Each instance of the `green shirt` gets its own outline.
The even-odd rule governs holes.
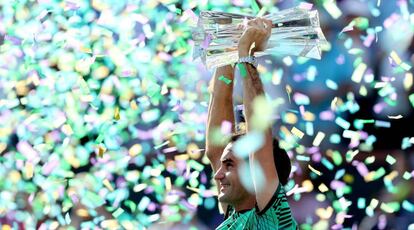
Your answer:
[[[259,212],[257,206],[255,208],[238,212],[236,212],[232,206],[228,206],[228,211],[229,215],[215,230],[231,230],[254,229],[267,229],[271,230],[284,229],[298,229],[297,223],[292,217],[290,208],[282,185],[280,183],[275,193],[272,198],[263,210]]]

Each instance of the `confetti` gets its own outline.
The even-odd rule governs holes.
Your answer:
[[[375,159],[376,159],[375,156],[370,156],[366,158],[364,162],[365,162],[366,166],[367,165],[374,163]]]
[[[134,144],[129,150],[129,155],[132,157],[136,156],[141,153],[142,153],[143,150],[142,145],[138,144]]]
[[[353,19],[348,25],[343,28],[339,34],[354,30],[355,22]]]
[[[395,51],[392,51],[390,54],[391,59],[398,65],[399,65],[403,62],[402,61],[398,55]]]
[[[388,118],[393,119],[400,119],[404,117],[401,115],[397,115],[395,116],[388,116]]]
[[[355,151],[348,150],[348,152],[346,154],[346,160],[347,162],[351,162],[355,156],[359,153],[359,150],[353,150]]]
[[[155,148],[153,149],[159,149],[169,144],[170,142],[171,141],[167,141],[163,143],[153,147]]]
[[[197,161],[193,160],[191,160],[187,163],[189,163],[188,165],[192,168],[197,171],[202,171],[204,169],[204,165],[203,165]]]
[[[293,99],[297,105],[309,105],[310,103],[310,98],[306,95],[299,93],[296,92],[295,94],[294,92]],[[287,90],[288,94],[290,94],[289,91],[288,92]]]
[[[414,212],[414,204],[409,202],[410,201],[404,200],[402,203],[402,207],[406,210],[410,212]]]
[[[326,82],[327,87],[333,90],[337,90],[338,88],[338,84],[334,81],[330,79],[327,79]]]
[[[325,133],[319,131],[315,137],[315,139],[313,141],[312,145],[315,146],[319,146],[322,141],[325,137]]]
[[[302,2],[299,4],[299,8],[307,10],[311,10],[313,6],[313,5],[312,3]]]
[[[357,82],[355,83],[360,83],[362,79],[363,75],[367,68],[367,65],[364,63],[360,63],[355,69],[351,77],[352,81]]]
[[[375,126],[378,127],[383,127],[387,128],[391,127],[391,123],[390,122],[377,120],[375,122]]]
[[[360,198],[362,197],[358,198],[358,200],[357,205],[359,209],[364,209],[366,206],[366,199],[364,198]]]
[[[299,138],[303,138],[304,134],[304,133],[295,127],[293,127],[291,131],[292,133],[293,134]]]
[[[290,96],[292,92],[292,90],[291,86],[287,85],[286,86],[286,91],[289,98],[289,102],[291,102]],[[412,101],[412,103],[414,108],[414,102],[413,103]],[[414,101],[414,96],[413,97],[413,101]]]
[[[337,107],[338,98],[336,97],[332,100],[331,105],[332,106],[330,106],[332,111],[335,111]]]
[[[387,155],[386,160],[386,162],[390,164],[391,165],[393,165],[396,161],[397,160],[390,155]]]
[[[218,196],[218,192],[217,191],[207,190],[202,190],[200,189],[187,186],[186,188],[190,190],[199,194],[200,196],[204,197],[208,198],[206,197]]]
[[[245,66],[243,65],[245,64],[239,63],[237,65],[240,72],[240,74],[243,78],[247,77],[247,71]]]
[[[337,19],[342,15],[342,11],[340,10],[336,4],[336,2],[328,0],[323,2],[323,6],[326,10],[332,17],[332,18]]]
[[[411,73],[406,73],[404,79],[403,83],[404,87],[405,91],[406,90],[410,89],[413,85],[413,74]]]
[[[253,13],[256,14],[260,11],[260,9],[256,1],[257,0],[250,0],[252,9],[253,9]]]
[[[243,159],[247,157],[251,154],[260,149],[264,144],[264,134],[260,132],[249,132],[234,143],[233,148],[234,153],[238,158]]]
[[[335,150],[336,151],[328,151],[327,155],[332,157],[333,160],[335,165],[341,165],[342,163],[342,157],[340,153],[339,152]]]
[[[138,184],[134,186],[133,191],[135,192],[139,192],[145,189],[146,187],[147,189],[147,184]]]
[[[344,119],[340,117],[338,117],[335,119],[335,123],[341,127],[346,130],[350,128],[350,123]]]
[[[297,155],[296,158],[298,161],[305,161],[306,162],[310,161],[310,157],[301,155]]]
[[[364,180],[367,182],[373,181],[376,180],[385,175],[385,169],[382,167],[381,167],[375,171],[370,172],[364,176]]]
[[[150,200],[148,197],[144,196],[141,200],[138,205],[138,210],[142,211],[146,210],[151,201]]]
[[[332,170],[333,170],[333,166],[334,167],[332,163],[327,160],[327,159],[323,157],[321,161],[321,162],[327,169]]]
[[[90,5],[76,0],[56,1],[7,1],[2,4],[2,25],[0,31],[0,109],[0,165],[1,190],[0,221],[5,229],[24,228],[54,229],[75,224],[77,218],[85,218],[79,228],[137,229],[157,228],[159,224],[168,224],[191,228],[189,220],[202,208],[218,212],[217,193],[203,145],[208,117],[208,81],[212,74],[204,68],[202,61],[192,60],[191,54],[194,44],[191,30],[197,26],[199,11],[209,9],[260,16],[281,10],[295,1],[271,4],[265,1],[191,1],[180,4],[168,1],[117,4],[113,1],[92,1]],[[414,144],[414,137],[408,132],[394,137],[394,129],[410,120],[414,106],[413,79],[409,45],[414,19],[410,13],[411,1],[375,1],[357,6],[349,0],[338,1],[326,0],[314,5],[301,0],[294,3],[303,10],[318,10],[322,25],[330,31],[321,61],[298,57],[265,55],[258,69],[267,94],[255,103],[253,126],[261,131],[270,127],[292,160],[292,178],[304,178],[306,172],[310,173],[309,179],[298,181],[290,179],[285,187],[294,200],[302,203],[317,201],[323,205],[303,215],[307,222],[300,225],[305,229],[343,229],[348,222],[357,228],[363,227],[353,218],[370,218],[379,229],[393,228],[395,213],[414,212],[414,203],[401,193],[414,177],[413,168],[406,168],[398,172],[392,168],[400,163],[394,152],[410,150]],[[259,132],[246,137],[245,143],[238,143],[241,155],[246,156],[263,145],[263,135]],[[223,121],[214,134],[221,144],[226,143],[234,127],[233,121]],[[376,153],[391,135],[401,146],[384,155],[386,165],[378,165],[383,158]],[[362,179],[366,182],[385,182],[375,189],[383,191],[383,196],[373,196],[369,183],[361,186],[367,194],[356,194],[355,186]],[[238,83],[222,75],[218,79],[226,85],[235,85],[234,101],[240,101]],[[254,190],[248,174],[250,166],[246,163],[239,172],[244,184]],[[202,48],[193,52],[217,52],[209,50],[214,33],[203,36]],[[237,65],[241,77],[248,75],[245,65]],[[301,210],[291,209],[294,214],[302,215]],[[39,227],[35,219],[43,220]],[[397,199],[383,199],[397,195]],[[25,207],[14,211],[11,207]],[[361,209],[357,217],[354,209]],[[264,173],[255,165],[257,172]],[[211,223],[205,228],[214,228]]]
[[[114,189],[108,179],[104,179],[103,182],[103,183],[105,186],[106,187],[107,187],[109,191],[113,192],[114,190]]]
[[[380,208],[382,210],[387,213],[393,213],[399,210],[400,208],[400,207],[399,203],[395,202],[391,202],[389,203],[381,203]]]
[[[34,167],[32,162],[26,162],[26,166],[25,169],[26,169],[25,173],[25,177],[28,179],[29,179],[33,177]]]
[[[98,153],[99,157],[101,157],[102,158],[104,153],[106,152],[106,148],[104,146],[100,145],[98,147]]]
[[[319,191],[321,191],[323,193],[329,191],[329,189],[325,184],[321,183],[318,187]]]
[[[228,121],[223,121],[221,125],[221,133],[225,135],[227,135],[231,134],[232,130],[232,123]]]
[[[323,175],[322,174],[321,172],[315,169],[310,165],[308,165],[308,168],[313,172],[319,176]],[[323,192],[322,190],[321,192]]]
[[[244,161],[242,165],[238,170],[239,175],[242,180],[242,185],[245,186],[248,191],[253,192],[255,191],[255,189],[259,188],[263,189],[265,185],[264,174],[264,173],[258,161],[255,162],[250,166],[248,162]],[[252,175],[255,175],[254,180],[254,184],[253,181]]]
[[[226,84],[228,85],[233,81],[229,79],[222,75],[217,79],[221,81],[222,81]]]
[[[253,125],[252,126],[252,130],[263,131],[264,131],[271,125],[273,117],[273,107],[265,96],[258,96],[254,99],[253,104],[253,116],[250,121]]]
[[[414,94],[410,94],[409,96],[409,100],[413,108],[414,106]]]
[[[306,122],[306,134],[310,136],[313,136],[314,134],[314,127],[312,122]]]
[[[405,173],[404,171],[403,177],[406,181],[407,180],[411,179],[412,176],[411,173],[410,173],[406,171]]]
[[[122,208],[118,208],[112,215],[116,218],[118,218],[123,212],[124,214],[124,210]]]
[[[114,115],[114,119],[118,121],[119,119],[120,121],[120,114],[119,107],[115,107]]]
[[[69,214],[70,213],[66,213],[65,217],[65,221],[67,225],[71,224],[71,218]]]

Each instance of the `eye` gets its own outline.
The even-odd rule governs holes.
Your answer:
[[[226,163],[225,165],[227,169],[231,169],[233,166],[233,164],[231,163]]]

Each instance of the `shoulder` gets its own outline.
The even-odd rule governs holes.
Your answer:
[[[277,188],[272,197],[267,204],[263,210],[260,210],[257,205],[256,203],[256,206],[255,211],[256,209],[256,214],[261,215],[262,215],[272,208],[273,209],[277,208],[280,203],[283,202],[287,202],[287,201],[284,189],[280,182],[277,187]]]
[[[283,187],[280,182],[273,196],[264,209],[260,211],[256,206],[256,218],[260,225],[274,226],[280,229],[296,229],[297,225],[292,215],[290,207],[286,197],[285,191]]]
[[[242,212],[237,212],[233,209],[229,216],[215,229],[218,230],[241,229],[253,229],[254,223],[254,209],[246,210]]]

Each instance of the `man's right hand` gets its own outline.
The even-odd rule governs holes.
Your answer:
[[[260,18],[256,18],[248,21],[247,26],[239,41],[238,48],[239,53],[239,57],[244,57],[255,54],[253,52],[261,51],[265,50],[266,46],[271,34],[272,24],[270,20]],[[250,55],[250,49],[253,43],[255,43],[255,46]]]

